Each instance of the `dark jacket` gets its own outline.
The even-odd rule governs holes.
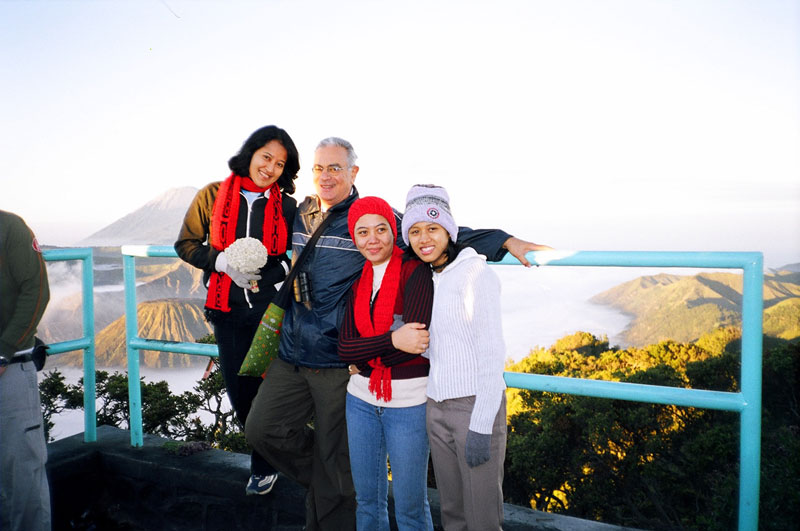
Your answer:
[[[312,368],[343,368],[347,365],[339,358],[337,348],[339,327],[343,319],[348,293],[355,279],[359,277],[365,260],[353,243],[348,231],[347,216],[350,206],[359,196],[354,186],[354,192],[344,201],[334,206],[323,215],[316,196],[308,196],[298,208],[292,241],[294,258],[304,250],[306,243],[325,216],[335,216],[319,239],[313,252],[302,268],[308,275],[311,285],[311,310],[299,303],[292,301],[290,310],[286,312],[282,326],[279,356],[282,360],[297,366]],[[471,246],[492,261],[501,260],[507,251],[501,246],[511,236],[499,230],[474,230],[459,226],[459,242]],[[395,211],[397,218],[398,246],[405,248],[402,238],[401,215]]]
[[[7,360],[11,359],[17,351],[28,349],[34,345],[34,334],[49,300],[49,288],[45,264],[40,250],[32,232],[21,218],[15,214],[0,210],[0,355]]]
[[[177,240],[174,247],[179,257],[186,262],[204,271],[204,283],[207,288],[209,276],[213,272],[216,259],[220,252],[208,243],[213,207],[221,182],[214,182],[200,190],[187,211]],[[274,284],[284,279],[287,271],[281,263],[290,263],[286,253],[278,256],[270,256],[267,263],[260,271],[259,292],[255,293],[238,287],[235,283],[231,283],[229,303],[231,310],[257,308],[263,311],[273,298],[276,292]],[[241,198],[236,228],[236,238],[252,237],[262,241],[264,216],[267,199],[262,195],[253,202],[252,208],[248,211],[248,203],[245,197]],[[282,199],[282,208],[287,227],[287,234],[291,235],[297,204],[296,200],[284,193]]]

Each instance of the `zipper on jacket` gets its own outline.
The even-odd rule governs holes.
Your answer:
[[[248,211],[247,215],[246,232],[245,234],[247,238],[251,236],[251,225],[252,205],[256,202],[257,198],[252,201],[252,204],[248,199],[246,195],[243,192],[242,195],[247,203],[247,207]]]
[[[258,198],[254,199],[251,203],[248,199],[246,195],[240,192],[247,204],[247,216],[246,231],[245,236],[250,238],[251,234],[251,223],[252,207],[254,203],[258,200]],[[250,309],[254,308],[253,307],[249,295],[249,290],[245,288],[242,288],[244,292],[244,296],[247,303]]]

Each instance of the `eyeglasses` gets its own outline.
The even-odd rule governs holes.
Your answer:
[[[314,165],[312,168],[312,173],[316,176],[318,176],[325,172],[332,176],[338,176],[345,168],[337,164],[333,164],[326,167],[319,165]]]

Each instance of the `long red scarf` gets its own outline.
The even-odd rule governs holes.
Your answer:
[[[370,312],[370,303],[372,296],[373,274],[373,267],[370,261],[365,262],[355,295],[354,310],[355,323],[360,335],[365,338],[378,335],[388,332],[394,320],[395,310],[400,284],[402,264],[402,252],[395,244],[373,307]],[[382,399],[387,402],[392,399],[391,380],[391,368],[383,365],[381,357],[368,361],[373,370],[370,375],[369,390],[376,395],[377,400]]]
[[[250,177],[241,177],[232,173],[220,186],[213,207],[209,234],[211,247],[223,252],[235,239],[241,196],[241,188],[255,192],[264,192],[268,189],[258,187]],[[282,209],[282,196],[278,183],[274,183],[269,189],[269,197],[265,208],[262,235],[262,242],[271,256],[283,254],[287,247],[287,231]],[[230,311],[229,301],[230,289],[232,281],[228,275],[214,271],[210,278],[206,307],[226,312]]]

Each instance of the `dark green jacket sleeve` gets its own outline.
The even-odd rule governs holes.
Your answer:
[[[15,352],[32,347],[34,342],[33,337],[49,300],[49,288],[44,260],[32,232],[20,217],[6,212],[0,212],[0,355],[7,359],[13,356]]]

